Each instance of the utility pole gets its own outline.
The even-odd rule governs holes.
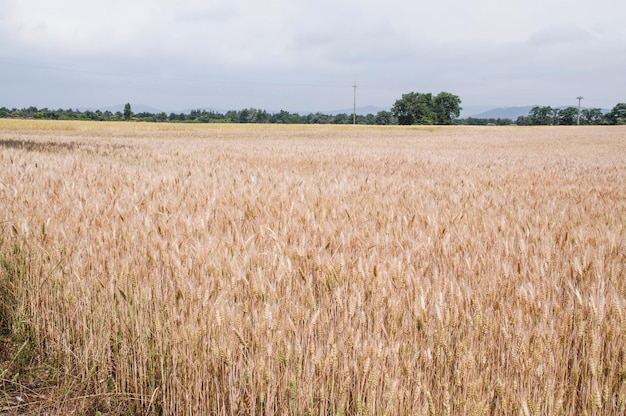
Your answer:
[[[581,96],[579,96],[577,97],[578,103],[578,110],[577,125],[580,125],[581,109],[581,100],[585,98]]]
[[[356,122],[356,92],[357,86],[356,81],[353,86],[354,90],[354,94],[353,109],[353,123],[355,126]]]

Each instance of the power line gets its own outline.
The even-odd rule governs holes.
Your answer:
[[[577,125],[580,125],[581,109],[581,100],[585,98],[581,96],[579,96],[577,97],[578,103],[578,112],[577,121]]]
[[[355,126],[356,122],[356,92],[357,86],[356,81],[353,86],[354,90],[354,94],[353,109],[353,123]]]

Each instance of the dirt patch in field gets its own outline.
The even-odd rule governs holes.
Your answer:
[[[72,150],[78,147],[80,144],[76,142],[54,142],[50,141],[46,142],[41,142],[9,139],[0,140],[0,146],[2,147],[18,149],[23,149],[29,151],[48,152],[52,152],[68,150]]]
[[[41,142],[29,140],[3,139],[0,139],[0,147],[3,147],[13,149],[20,149],[35,152],[43,152],[54,153],[66,151],[85,150],[89,152],[92,152],[117,150],[126,148],[129,146],[117,144],[101,144],[95,145],[90,143],[78,142],[65,142],[51,141]]]

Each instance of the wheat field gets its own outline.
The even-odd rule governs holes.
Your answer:
[[[134,123],[0,121],[0,343],[0,414],[340,415],[623,415],[626,411],[626,130],[622,127],[406,127],[146,124]]]

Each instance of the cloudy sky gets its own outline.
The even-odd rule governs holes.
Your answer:
[[[626,102],[626,2],[622,0],[383,0],[111,0],[99,2],[80,0],[0,0],[0,106],[21,108],[27,106],[58,108],[103,107],[126,103],[146,104],[167,112],[196,108],[240,109],[249,107],[300,112],[352,108],[353,84],[357,82],[357,106],[390,107],[403,93],[448,91],[461,97],[464,108],[536,105],[577,105],[576,96],[584,96],[583,106],[611,108],[618,102]]]

